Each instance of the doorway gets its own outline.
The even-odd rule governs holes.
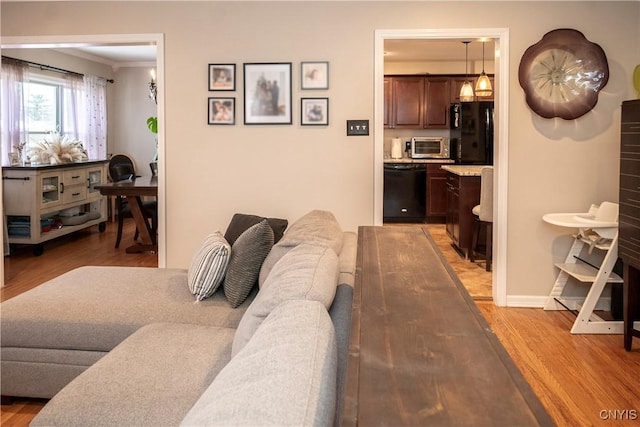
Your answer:
[[[509,65],[509,30],[505,28],[478,28],[476,29],[434,29],[412,30],[376,30],[374,49],[374,78],[375,84],[374,105],[374,213],[373,224],[383,225],[383,190],[384,186],[383,171],[384,145],[384,44],[386,40],[401,39],[439,40],[446,39],[467,40],[472,39],[489,38],[495,40],[495,123],[494,148],[494,205],[495,219],[493,233],[493,267],[492,290],[494,304],[506,307],[507,223],[507,195],[508,157]]]
[[[164,34],[116,34],[65,36],[43,36],[31,37],[27,36],[3,37],[0,48],[71,48],[75,46],[129,45],[152,44],[156,46],[156,84],[158,89],[157,102],[158,128],[157,137],[158,159],[158,267],[162,268],[166,266],[166,185],[165,162],[164,93]],[[4,286],[4,265],[0,265],[0,286]],[[0,232],[0,244],[4,245],[4,238]],[[2,197],[2,189],[0,185],[0,197]]]

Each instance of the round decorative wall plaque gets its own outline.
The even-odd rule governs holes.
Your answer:
[[[603,50],[598,44],[588,41],[581,32],[573,29],[557,29],[546,33],[539,42],[529,47],[522,56],[518,72],[519,82],[525,93],[527,103],[534,112],[544,118],[559,117],[568,120],[575,119],[589,112],[597,104],[598,92],[608,83],[609,73],[607,60]]]

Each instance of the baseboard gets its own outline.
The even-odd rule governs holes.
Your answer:
[[[548,298],[547,296],[538,296],[516,295],[507,295],[507,302],[506,306],[509,307],[535,308],[543,308],[545,305]]]
[[[516,295],[507,296],[507,307],[536,308],[543,308],[547,302],[548,296],[538,296]],[[609,311],[611,306],[611,297],[601,297],[596,305],[595,310],[602,310]],[[563,300],[570,301],[580,302],[584,300],[584,297],[563,297]]]

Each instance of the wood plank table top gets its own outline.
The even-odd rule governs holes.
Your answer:
[[[350,342],[341,424],[345,426],[418,426],[428,425],[447,426],[524,426],[555,425],[451,269],[435,246],[427,231],[418,227],[367,227],[359,227],[358,247]]]

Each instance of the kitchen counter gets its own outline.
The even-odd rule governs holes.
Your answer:
[[[454,174],[460,176],[480,176],[482,168],[486,167],[486,165],[445,165],[441,168],[446,171]]]
[[[442,163],[453,164],[455,160],[449,159],[439,159],[435,158],[425,159],[414,159],[405,157],[397,159],[392,158],[385,155],[384,163],[396,163],[419,164],[438,163]]]

